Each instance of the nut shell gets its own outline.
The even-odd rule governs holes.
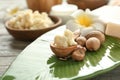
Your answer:
[[[86,38],[82,36],[81,36],[77,38],[76,41],[79,45],[84,46],[86,43]]]
[[[65,48],[60,48],[56,47],[54,43],[51,43],[50,46],[51,49],[54,54],[58,57],[66,57],[70,55],[77,47],[77,45],[72,46]]]
[[[81,46],[78,46],[76,50],[74,50],[71,56],[72,58],[73,59],[77,61],[79,61],[83,60],[85,56],[86,48]]]
[[[99,39],[102,44],[105,40],[105,37],[104,33],[103,33],[99,31],[93,31],[91,32],[86,36],[84,36],[88,39],[92,37],[95,37]]]
[[[80,35],[81,34],[79,29],[73,32],[74,37],[73,35],[74,40],[76,40]]]

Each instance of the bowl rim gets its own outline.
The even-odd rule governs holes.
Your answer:
[[[56,16],[50,15],[49,14],[50,20],[52,18],[56,18],[58,21],[49,27],[41,29],[15,29],[11,27],[8,26],[8,22],[9,20],[5,22],[5,27],[11,30],[18,31],[36,31],[49,29],[54,28],[61,25],[62,21],[62,19]],[[51,20],[54,22],[56,21]]]

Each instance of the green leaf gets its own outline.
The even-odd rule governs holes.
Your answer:
[[[7,75],[1,80],[14,80],[15,78],[15,77],[8,75]]]
[[[34,41],[33,43],[26,47],[16,59],[3,76],[1,80],[40,80],[77,80],[88,79],[90,78],[106,72],[111,70],[120,65],[120,39],[114,38],[115,37],[106,36],[106,41],[102,44],[101,48],[97,51],[92,52],[88,51],[86,53],[85,59],[82,61],[77,62],[77,61],[72,60],[71,58],[66,61],[62,61],[57,58],[51,50],[50,47],[50,42],[52,41],[48,40],[48,37],[53,39],[54,35],[50,37],[49,35],[54,34],[62,29],[62,27],[60,28],[58,28],[45,34],[41,37]]]

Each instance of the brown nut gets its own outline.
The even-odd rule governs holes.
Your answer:
[[[99,31],[94,31],[90,32],[87,36],[84,36],[88,39],[91,37],[95,37],[99,39],[101,44],[105,41],[105,37],[104,33],[103,33]]]
[[[73,32],[74,36],[73,35],[75,41],[76,39],[76,38],[80,36],[80,30],[79,29]]]
[[[72,54],[71,56],[73,60],[79,61],[83,60],[85,56],[86,48],[84,47],[79,46]]]
[[[100,47],[101,43],[100,45],[100,40],[99,39],[95,37],[93,37],[89,38],[86,42],[86,48],[91,51],[97,51]]]
[[[72,46],[64,48],[64,47],[59,48],[54,45],[56,44],[52,43],[51,42],[50,47],[51,49],[54,54],[58,57],[65,58],[69,56],[77,47],[77,45]]]
[[[82,36],[81,36],[77,38],[76,37],[76,41],[79,45],[84,46],[86,43],[86,38]]]

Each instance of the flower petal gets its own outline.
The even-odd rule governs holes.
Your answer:
[[[87,13],[90,13],[91,15],[91,10],[89,8],[85,9],[86,14]]]
[[[86,36],[88,34],[92,31],[95,31],[95,28],[93,27],[87,27],[89,28],[84,28],[81,30],[81,34],[82,36]]]
[[[92,13],[93,12],[89,10],[91,9],[86,9],[85,12],[88,16],[92,18],[93,20],[94,21],[98,19],[98,16]]]
[[[82,27],[78,24],[75,24],[77,23],[73,20],[69,20],[66,24],[66,28],[74,32],[76,30],[81,28]]]
[[[105,32],[105,28],[104,24],[100,23],[101,22],[97,22],[91,25],[95,28],[95,29],[100,31],[104,33]]]
[[[86,13],[82,10],[80,9],[76,11],[71,15],[71,17],[76,19],[78,16],[84,13]]]

